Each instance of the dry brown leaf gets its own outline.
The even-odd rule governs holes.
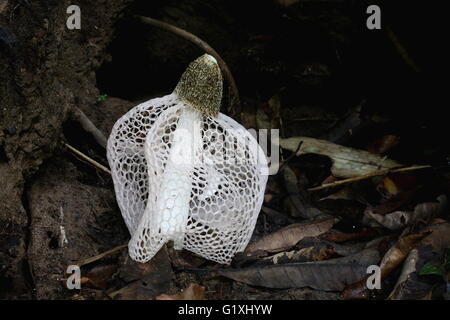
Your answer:
[[[345,287],[341,294],[341,298],[345,300],[348,300],[353,299],[351,300],[360,299],[368,299],[369,295],[369,292],[367,288],[367,282],[368,276],[366,276],[360,280]]]
[[[418,221],[425,221],[439,216],[443,213],[447,206],[447,198],[444,194],[438,197],[437,202],[430,202],[419,204],[416,206],[413,212],[407,211],[397,211],[384,215],[379,214],[375,214],[369,210],[365,214],[377,222],[381,225],[391,230],[397,230],[402,228],[408,225],[411,225]]]
[[[346,187],[334,193],[320,199],[320,201],[327,200],[352,200],[354,199],[354,195],[355,193],[352,188],[348,187]]]
[[[399,239],[394,246],[390,248],[384,256],[380,264],[381,274],[381,278],[384,279],[388,275],[399,265],[404,261],[411,250],[413,249],[417,242],[421,240],[425,237],[431,233],[429,232],[425,232],[420,234],[413,234],[407,235]]]
[[[432,225],[426,228],[432,232],[429,236],[423,239],[420,244],[421,246],[425,246],[429,245],[432,246],[433,250],[438,251],[450,247],[450,222],[441,223]]]
[[[321,221],[315,221],[307,223],[292,224],[273,233],[263,237],[260,239],[250,244],[245,251],[245,253],[250,254],[259,251],[264,251],[274,253],[286,250],[292,247],[301,240],[307,237],[316,237],[330,230],[334,224],[338,221],[336,218],[332,218]]]
[[[169,256],[165,246],[156,254],[156,255],[153,259],[146,263],[139,263],[127,258],[121,269],[119,276],[120,278],[129,284],[118,290],[109,294],[111,298],[121,300],[147,300],[152,299],[158,295],[169,290],[169,286],[174,274],[169,260]]]
[[[320,218],[324,218],[328,216],[312,205],[309,200],[307,194],[305,190],[299,186],[299,182],[295,173],[289,166],[290,165],[285,165],[282,170],[283,180],[285,184],[285,187],[289,197],[288,199],[292,206],[291,215],[295,217],[302,217],[308,219],[316,220]]]
[[[270,203],[274,198],[274,194],[270,193],[266,193],[264,196],[264,203]]]
[[[3,11],[7,8],[8,4],[8,0],[4,0],[0,1],[0,14],[4,12]]]
[[[381,280],[385,279],[395,268],[403,262],[409,253],[417,243],[429,234],[429,232],[425,233],[407,235],[401,238],[388,250],[381,261],[380,265]],[[361,279],[347,286],[343,291],[341,296],[345,299],[367,299],[369,290],[368,292],[366,281],[369,276],[365,275]]]
[[[385,135],[371,144],[368,148],[368,151],[372,153],[378,154],[382,154],[387,152],[396,146],[397,146],[400,141],[400,137],[393,135]]]
[[[446,222],[429,226],[426,228],[433,232],[419,242],[416,249],[411,250],[403,266],[402,271],[398,280],[388,299],[393,300],[411,299],[412,298],[416,299],[425,295],[430,292],[431,284],[420,281],[417,272],[433,255],[428,252],[431,251],[438,252],[447,248],[450,247],[450,223]]]
[[[179,293],[172,295],[162,294],[156,297],[155,300],[204,300],[205,288],[205,287],[199,285],[194,283],[191,283],[187,288],[183,290]]]
[[[309,247],[307,248],[303,248],[299,250],[295,251],[282,252],[269,257],[263,258],[261,262],[263,263],[268,262],[272,264],[277,264],[297,262],[302,262],[321,261],[329,259],[336,255],[336,251],[332,248],[322,247],[323,248]]]
[[[416,189],[418,186],[418,184],[416,176],[412,174],[398,173],[400,174],[392,173],[384,177],[377,187],[378,191],[382,194],[387,198],[391,197],[401,192]]]
[[[349,246],[333,243],[319,239],[315,237],[309,237],[303,239],[295,246],[295,250],[278,253],[270,256],[265,256],[261,259],[256,261],[256,265],[281,264],[302,262],[323,261],[339,256],[343,257],[353,255],[367,248],[363,243],[356,245]],[[259,257],[255,254],[250,257]]]
[[[366,273],[367,267],[380,261],[380,256],[377,248],[369,248],[350,256],[317,262],[296,263],[256,266],[240,269],[227,269],[217,271],[217,274],[231,279],[251,285],[272,288],[294,288],[311,287],[318,290],[333,291],[341,291],[348,283],[352,283],[362,278]]]
[[[410,295],[409,291],[411,290],[406,287],[412,287],[407,283],[411,281],[411,277],[417,270],[417,264],[419,260],[419,252],[418,248],[413,248],[415,249],[411,250],[403,266],[402,271],[393,290],[387,299],[390,300],[400,300],[406,293]]]
[[[381,215],[385,214],[390,213],[409,203],[413,201],[414,198],[417,193],[418,189],[414,190],[401,192],[385,200],[380,204],[376,206],[367,208],[366,211],[371,213]]]
[[[389,169],[401,166],[401,164],[395,161],[363,150],[359,150],[338,145],[327,141],[306,137],[292,137],[287,139],[280,139],[280,146],[284,149],[295,152],[300,142],[302,142],[301,148],[297,153],[297,155],[312,153],[320,154],[330,157],[333,162],[331,171],[334,176],[342,178],[350,178],[362,176],[381,170]]]
[[[338,181],[337,178],[332,175],[329,176],[323,180],[321,184],[323,184],[321,185],[333,183],[337,181]]]
[[[81,279],[81,283],[92,287],[98,289],[103,289],[107,288],[108,283],[111,279],[113,275],[117,270],[117,265],[100,265],[102,266],[97,266],[92,269],[88,272],[86,276]]]
[[[186,250],[175,250],[173,247],[168,249],[168,251],[172,265],[175,266],[180,267],[197,268],[203,264],[204,262],[205,264],[205,259]]]
[[[353,233],[346,233],[339,231],[335,230],[331,230],[328,232],[319,237],[321,239],[327,241],[339,243],[351,240],[362,239],[371,239],[379,234],[375,230],[368,228],[363,228],[363,229],[357,232]]]
[[[377,188],[380,192],[381,193],[386,196],[391,196],[395,195],[399,193],[399,189],[395,182],[388,176],[386,176],[386,178],[385,176],[380,184],[379,184]]]

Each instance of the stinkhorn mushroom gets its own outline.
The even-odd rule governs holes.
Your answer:
[[[173,93],[163,97],[150,100],[135,107],[117,121],[108,140],[107,154],[112,174],[118,204],[131,236],[128,247],[131,258],[139,262],[148,262],[166,242],[172,240],[176,249],[187,249],[207,259],[225,264],[230,263],[235,253],[243,251],[250,240],[262,203],[268,173],[267,158],[254,137],[243,127],[234,120],[219,112],[222,95],[222,77],[220,69],[214,57],[205,54],[190,64],[182,76]]]

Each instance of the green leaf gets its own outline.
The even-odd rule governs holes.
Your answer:
[[[104,102],[106,99],[108,95],[106,94],[102,94],[104,95],[100,95],[97,100],[99,102]]]
[[[444,270],[441,268],[436,266],[429,262],[423,266],[419,272],[419,275],[444,275]]]

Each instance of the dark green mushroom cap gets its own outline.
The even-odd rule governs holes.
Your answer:
[[[222,74],[215,58],[207,54],[203,55],[191,63],[183,74],[174,91],[180,98],[185,103],[195,109],[205,114],[214,116],[218,114],[220,110],[220,104],[222,99],[223,83]]]

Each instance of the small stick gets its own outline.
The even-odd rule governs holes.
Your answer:
[[[413,171],[423,169],[432,168],[432,166],[428,165],[425,165],[421,166],[415,166],[396,169],[387,169],[378,171],[365,175],[357,177],[342,180],[327,184],[322,185],[320,186],[307,189],[309,191],[315,191],[322,190],[327,188],[334,187],[345,184],[354,182],[371,178],[376,176],[380,176],[385,175],[389,173],[395,173]]]
[[[386,26],[385,30],[386,30],[388,37],[401,57],[407,65],[411,67],[415,72],[420,72],[421,70],[420,69],[414,60],[409,54],[407,50],[405,48],[399,41],[396,35],[390,27],[391,26]]]
[[[230,91],[232,94],[232,99],[230,99],[230,110],[234,116],[240,116],[241,108],[239,94],[235,81],[230,70],[225,62],[215,50],[207,43],[193,34],[165,22],[160,21],[152,18],[136,15],[134,17],[143,23],[168,31],[177,35],[193,43],[215,58],[218,62],[219,66],[228,82]]]
[[[282,172],[281,171],[289,161],[295,157],[300,150],[301,146],[303,143],[303,141],[300,141],[297,148],[296,148],[295,152],[290,155],[281,165],[278,170],[278,172]]]
[[[63,145],[69,149],[72,153],[86,161],[95,167],[111,175],[111,171],[107,168],[91,158],[81,152],[70,145],[66,143],[63,143]]]
[[[106,148],[107,143],[107,139],[105,136],[79,108],[75,107],[72,112],[72,115],[73,119],[80,123],[84,130],[92,134],[92,135],[98,144],[102,146],[104,148]]]
[[[79,267],[86,265],[99,260],[118,251],[119,251],[124,248],[127,247],[127,244],[123,244],[102,253],[93,257],[88,258],[81,261],[78,264]]]

